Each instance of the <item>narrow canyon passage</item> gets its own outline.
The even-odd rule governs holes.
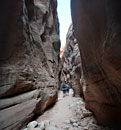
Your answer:
[[[68,0],[1,0],[0,9],[0,87],[0,130],[121,130],[121,14],[120,16],[121,8],[121,0],[70,0],[71,3],[65,4]],[[61,87],[65,84],[69,85],[74,92],[73,97],[71,91],[69,96],[62,97]],[[60,16],[57,11],[58,4],[67,10],[60,9],[61,16],[65,16],[65,18],[62,17],[63,24],[60,25],[59,20]],[[68,13],[67,5],[68,5],[71,12],[71,16],[67,17]],[[68,30],[66,30],[68,20],[70,21]],[[67,40],[62,40],[64,35]],[[61,25],[65,25],[62,30]],[[61,29],[63,33],[59,33]],[[61,45],[63,49],[61,50]]]

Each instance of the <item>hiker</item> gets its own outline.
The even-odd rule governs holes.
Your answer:
[[[70,86],[66,84],[64,84],[62,85],[63,97],[67,95],[65,94],[69,95],[69,92]]]
[[[66,94],[69,95],[69,92],[70,86],[66,84],[66,89],[67,87],[66,91]]]
[[[65,96],[66,92],[66,86],[67,85],[63,84],[62,85],[63,97]]]

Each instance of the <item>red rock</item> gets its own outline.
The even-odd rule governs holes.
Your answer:
[[[121,14],[120,16],[121,8],[121,1],[107,0],[95,0],[91,1],[87,0],[73,0],[71,1],[72,13],[72,19],[75,32],[75,35],[79,44],[80,52],[81,54],[82,66],[84,73],[84,77],[86,81],[86,90],[84,94],[84,95],[86,102],[86,107],[92,111],[93,111],[100,124],[114,126],[119,129],[121,122],[121,43],[121,32],[120,34],[121,26]]]
[[[40,114],[48,107],[56,102],[57,96],[57,90],[58,86],[57,82],[58,78],[58,68],[60,43],[59,38],[59,28],[56,8],[57,6],[57,0],[46,1],[22,0],[11,0],[13,1],[5,0],[7,1],[2,0],[0,6],[0,18],[1,16],[0,25],[0,129],[12,130],[16,130],[20,129],[28,123],[32,119],[34,115]]]
[[[68,30],[68,32],[66,38],[66,42],[65,49],[62,56],[60,67],[60,78],[61,84],[67,82],[65,83],[69,84],[74,91],[74,94],[78,96],[81,96],[79,95],[83,94],[82,86],[80,82],[81,74],[81,65],[80,54],[78,46],[78,44],[75,37],[74,36],[73,32],[73,28],[72,24],[71,24]]]

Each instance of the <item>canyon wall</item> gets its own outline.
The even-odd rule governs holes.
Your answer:
[[[77,41],[74,35],[73,27],[72,24],[71,24],[68,30],[68,32],[66,36],[66,43],[64,51],[61,59],[60,66],[60,78],[61,84],[64,83],[69,84],[74,91],[75,96],[79,96],[83,94],[82,89],[81,82],[80,84],[81,74],[81,62],[79,49]]]
[[[86,81],[86,86],[85,90],[84,95],[86,102],[86,107],[92,111],[93,111],[96,117],[100,124],[114,126],[119,129],[120,129],[121,119],[121,14],[120,16],[121,8],[121,0],[116,1],[114,0],[71,0],[72,15],[72,19],[75,33],[75,35],[79,44],[80,51],[81,55],[82,65],[84,73],[84,77]]]
[[[57,1],[55,0],[11,0],[13,1],[7,0],[1,0],[0,9],[0,18],[1,16],[0,24],[0,129],[11,130],[19,130],[35,116],[42,113],[46,108],[55,103],[57,98],[58,80],[58,67],[60,46],[59,33],[59,26],[56,9],[57,7]]]

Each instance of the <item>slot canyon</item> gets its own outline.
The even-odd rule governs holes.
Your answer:
[[[121,14],[120,16],[121,8],[121,0],[71,0],[70,9],[71,7],[72,22],[69,27],[66,36],[66,43],[61,56],[60,55],[61,42],[60,35],[60,27],[58,14],[57,10],[58,4],[57,0],[1,0],[0,9],[0,89],[0,130],[121,130]],[[64,84],[70,86],[69,92],[65,93],[61,91]]]

